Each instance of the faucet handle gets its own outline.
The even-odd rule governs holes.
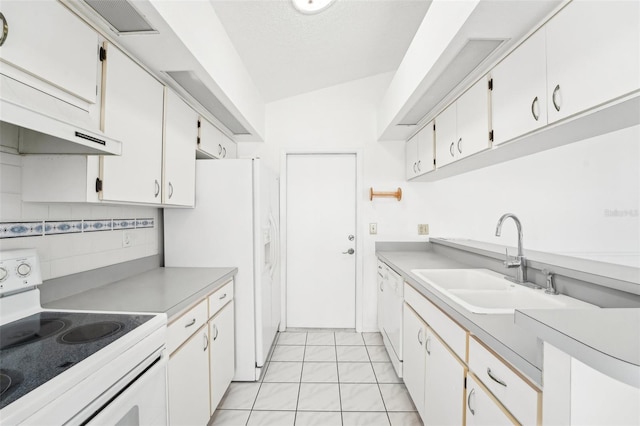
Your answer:
[[[547,289],[546,287],[545,293],[555,295],[559,294],[559,292],[558,292],[555,284],[554,273],[545,268],[541,271],[544,276],[545,276],[546,284]]]

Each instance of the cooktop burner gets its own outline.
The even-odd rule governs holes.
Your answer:
[[[0,336],[0,350],[7,349],[40,340],[48,337],[68,327],[68,323],[61,319],[57,318],[47,319],[42,318],[38,319],[25,321],[18,321],[8,324],[2,328],[2,333]]]
[[[7,392],[9,392],[16,388],[22,381],[23,377],[19,372],[11,370],[0,369],[0,396],[4,395]]]
[[[123,314],[92,312],[52,312],[44,311],[16,321],[0,326],[0,409],[16,400],[77,364],[151,319],[154,315]]]
[[[122,329],[124,325],[122,323],[113,321],[107,321],[103,322],[94,323],[76,327],[64,333],[60,337],[60,342],[68,344],[80,344],[90,342],[113,335]]]

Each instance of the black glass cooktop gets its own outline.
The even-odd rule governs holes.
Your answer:
[[[71,312],[43,312],[0,326],[0,409],[16,400],[80,362],[152,318],[154,315],[139,315]]]

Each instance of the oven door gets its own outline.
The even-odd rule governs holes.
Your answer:
[[[167,363],[166,350],[162,355],[129,382],[113,396],[95,413],[81,424],[86,425],[114,425],[118,426],[159,425],[168,426],[167,391]]]

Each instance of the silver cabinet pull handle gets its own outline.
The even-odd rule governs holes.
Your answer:
[[[421,327],[418,331],[417,338],[420,345],[424,344],[423,343],[422,336],[423,330]]]
[[[174,190],[173,186],[171,182],[170,181],[168,185],[169,187],[169,193],[168,198],[171,199],[173,194]]]
[[[417,173],[417,163],[414,162],[413,167],[414,174],[415,173]]]
[[[531,107],[531,112],[536,122],[537,120],[538,122],[540,114],[539,109],[539,100],[537,96],[536,96],[532,102]]]
[[[219,297],[219,300],[224,300],[222,299],[226,298],[227,294],[225,292],[223,295]]]
[[[194,325],[196,323],[196,319],[194,317],[190,322],[185,325],[185,328],[187,328]]]
[[[379,287],[381,292],[382,292],[384,291],[383,284],[382,282],[381,282]]]
[[[223,152],[222,157],[225,158],[226,158],[226,153],[227,155],[226,148],[227,147],[223,147]]]
[[[355,250],[353,248],[349,248],[346,252],[342,252],[342,254],[347,254],[351,255],[355,253]]]
[[[468,397],[467,398],[467,405],[472,415],[475,415],[475,411],[471,406],[471,398],[474,394],[475,393],[475,389],[473,388],[469,393]]]
[[[558,100],[560,92],[560,86],[559,84],[554,88],[552,96],[552,101],[554,106],[557,111],[560,111],[561,106]]]
[[[158,197],[158,196],[160,192],[160,185],[157,179],[155,181],[155,192],[154,197]]]
[[[462,153],[461,145],[462,139],[463,138],[459,138],[458,142],[457,143],[458,152],[461,153]]]
[[[421,164],[421,160],[419,160],[417,164],[418,173],[419,172],[421,172],[421,166],[420,168]]]
[[[450,146],[450,154],[453,158],[454,154],[454,142],[452,142]]]
[[[490,378],[497,383],[505,387],[507,387],[507,384],[502,380],[495,376],[492,372],[490,368],[487,368],[487,373]]]
[[[7,39],[8,35],[9,28],[8,26],[8,22],[3,14],[0,11],[0,20],[2,23],[2,34],[0,37],[0,46],[2,46]]]
[[[220,143],[218,146],[218,154],[221,155],[222,153],[222,146]]]
[[[206,351],[209,345],[209,341],[206,331],[204,334],[203,332],[204,342],[204,346],[203,350]]]
[[[214,331],[214,335],[213,340],[215,341],[217,339],[219,332],[216,324],[213,325]]]
[[[425,343],[425,348],[428,355],[432,354],[431,353],[430,345],[431,341],[431,337],[430,335],[427,339]]]
[[[378,272],[378,275],[382,278],[383,278],[385,277],[381,274],[383,273]]]

